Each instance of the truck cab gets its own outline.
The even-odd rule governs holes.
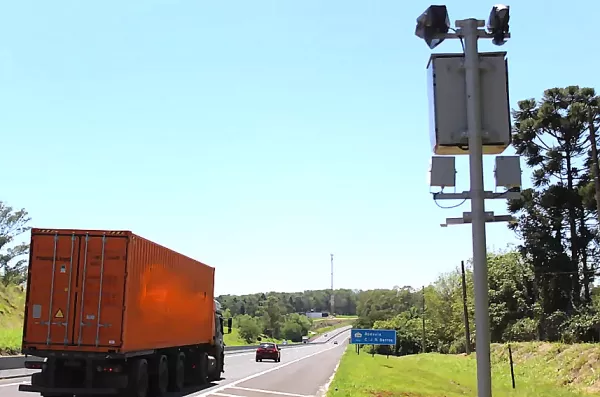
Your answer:
[[[220,376],[220,374],[224,372],[224,353],[225,349],[224,336],[225,332],[224,331],[225,320],[222,313],[221,304],[214,298],[215,327],[214,346],[213,354],[209,358],[209,373],[213,373],[212,379],[217,381]],[[227,318],[227,333],[231,333],[232,323],[232,318]]]

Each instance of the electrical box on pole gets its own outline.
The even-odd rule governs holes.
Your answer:
[[[469,155],[468,146],[468,136],[466,82],[466,77],[463,54],[432,54],[427,67],[428,74],[430,137],[433,152],[438,155]],[[480,62],[481,130],[484,155],[500,154],[511,144],[511,126],[507,69],[506,52],[479,53]]]
[[[505,187],[509,189],[517,188],[521,188],[521,177],[520,156],[497,156],[495,160],[495,181],[497,187]]]
[[[431,159],[429,181],[430,187],[456,187],[456,178],[455,157],[447,156],[433,156]]]

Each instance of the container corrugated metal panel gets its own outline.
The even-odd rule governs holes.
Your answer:
[[[23,344],[23,348],[36,348],[40,350],[105,351],[127,352],[211,342],[214,335],[214,268],[168,249],[127,231],[106,231],[51,229],[32,229],[31,247]]]
[[[124,318],[123,350],[132,351],[163,347],[201,343],[210,343],[213,339],[215,326],[214,311],[214,268],[168,249],[133,234],[129,249],[128,278],[125,305],[127,309]]]

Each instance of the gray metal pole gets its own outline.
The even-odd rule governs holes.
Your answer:
[[[334,315],[335,306],[334,285],[333,281],[334,279],[334,271],[333,262],[334,254],[330,254],[331,260],[331,288],[330,305],[330,309],[331,315]]]
[[[478,49],[478,28],[483,26],[484,22],[473,18],[462,21],[461,33],[464,34],[466,79],[468,138],[472,224],[473,266],[476,336],[477,382],[477,397],[491,397],[490,329],[489,324],[488,293],[488,274],[487,265],[483,165],[483,156],[481,122],[480,67]]]
[[[469,355],[471,351],[471,344],[469,319],[467,303],[467,293],[466,278],[464,262],[465,261],[461,261],[461,276],[462,290],[463,310],[465,333],[465,341],[466,345],[465,346],[466,354]]]
[[[423,285],[422,290],[422,346],[421,353],[426,353],[426,336],[425,317],[425,305],[426,307],[425,300],[425,289]]]

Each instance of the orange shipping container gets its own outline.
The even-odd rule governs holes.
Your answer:
[[[214,304],[214,268],[138,236],[129,231],[64,230],[32,229],[23,342],[24,349],[127,353],[160,348],[212,343],[215,331]]]

